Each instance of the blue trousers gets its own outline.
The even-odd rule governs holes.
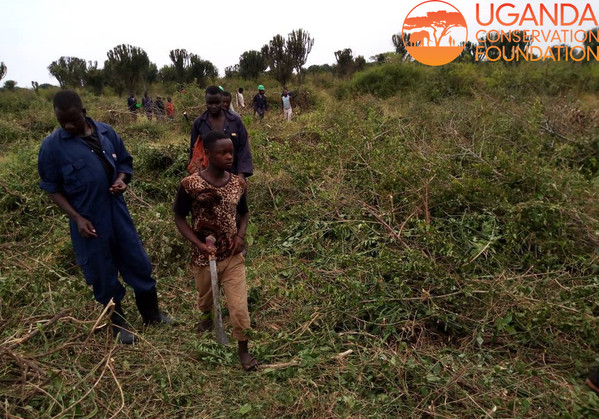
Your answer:
[[[119,272],[125,283],[131,286],[136,294],[151,291],[156,287],[156,282],[152,277],[152,267],[126,206],[123,199],[115,199],[109,210],[103,212],[95,217],[89,217],[98,235],[98,238],[85,238],[81,237],[74,222],[70,223],[72,240],[78,263],[81,267],[87,283],[92,286],[95,299],[105,306],[113,298],[115,302],[119,302],[125,295],[125,288],[118,278]]]

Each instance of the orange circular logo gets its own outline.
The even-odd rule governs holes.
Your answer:
[[[409,54],[416,60],[426,65],[437,66],[451,62],[460,55],[467,40],[468,32],[466,21],[460,11],[452,5],[446,2],[438,0],[430,0],[419,4],[410,11],[403,23],[402,32],[404,39],[404,43]]]

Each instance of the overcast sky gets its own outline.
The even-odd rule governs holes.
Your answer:
[[[30,87],[32,82],[59,84],[47,71],[48,64],[62,56],[73,56],[98,62],[102,68],[107,51],[120,44],[129,44],[143,48],[158,68],[171,63],[167,55],[171,49],[184,48],[214,63],[222,76],[226,66],[237,64],[240,54],[251,49],[258,50],[276,34],[286,35],[294,29],[303,28],[316,40],[306,65],[335,63],[334,51],[351,47],[355,56],[362,55],[367,59],[375,54],[393,50],[391,35],[400,31],[404,18],[422,0],[360,1],[297,0],[293,1],[254,0],[205,1],[105,0],[96,2],[83,0],[0,0],[0,59],[9,68],[5,80],[16,80],[21,87]],[[476,31],[480,28],[475,19],[475,1],[449,0],[465,16],[469,31],[468,39],[474,40]],[[497,5],[510,2],[518,6],[514,11],[522,12],[527,2],[538,12],[540,1],[481,1],[481,17],[488,18],[491,3]],[[590,3],[595,15],[599,19],[599,0],[586,1],[568,0],[582,12],[586,4]],[[567,29],[591,29],[593,24],[586,21],[583,26],[572,26]],[[552,9],[553,2],[543,2]],[[557,29],[546,25],[544,29]]]

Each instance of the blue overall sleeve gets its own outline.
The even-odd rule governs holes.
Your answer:
[[[41,180],[39,184],[41,188],[49,193],[62,192],[62,177],[54,161],[51,150],[50,151],[47,142],[43,142],[40,148],[38,158],[38,171]]]
[[[244,125],[240,119],[238,126],[238,141],[236,149],[236,157],[232,171],[234,173],[243,173],[248,177],[253,174],[253,168],[252,157],[249,144],[247,131]]]

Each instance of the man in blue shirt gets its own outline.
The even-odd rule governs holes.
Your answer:
[[[115,309],[111,317],[114,335],[121,343],[130,344],[136,340],[124,317],[120,302],[125,294],[125,289],[118,279],[119,271],[125,283],[134,289],[137,305],[145,325],[156,323],[172,323],[172,319],[160,312],[158,308],[156,282],[151,275],[151,264],[138,235],[122,195],[125,191],[133,172],[131,155],[127,151],[122,140],[110,126],[87,117],[80,98],[74,91],[65,90],[57,93],[53,99],[54,110],[61,128],[44,139],[39,151],[38,170],[41,178],[40,187],[49,193],[51,199],[68,215],[72,242],[77,262],[81,266],[87,283],[92,285],[95,299],[106,306],[112,298],[115,303]]]

